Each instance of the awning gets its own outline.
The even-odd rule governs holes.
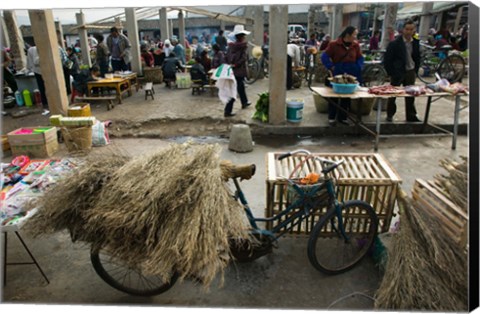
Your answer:
[[[422,15],[423,7],[423,3],[418,3],[410,5],[408,4],[401,9],[397,11],[397,20],[401,20],[409,18],[416,16]],[[453,2],[434,2],[432,11],[428,14],[434,14],[449,10],[455,7],[466,5],[469,3],[466,1],[457,1]],[[379,20],[384,20],[385,14],[378,17]]]

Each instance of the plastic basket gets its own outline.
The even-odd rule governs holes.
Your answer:
[[[334,83],[332,82],[331,84],[334,92],[338,94],[353,94],[357,88],[358,84],[342,84]]]
[[[296,185],[299,188],[306,194],[310,194],[313,189],[317,189],[316,190],[315,194],[311,195],[311,196],[316,198],[316,202],[315,202],[317,206],[326,206],[328,203],[328,193],[325,187],[325,181],[321,179],[318,183],[305,185],[305,184],[300,183],[300,179],[294,178],[296,179],[291,179]],[[287,188],[287,197],[288,203],[292,204],[293,203],[302,198],[299,192],[294,188],[292,183],[288,181]]]

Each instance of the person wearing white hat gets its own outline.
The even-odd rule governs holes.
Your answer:
[[[233,69],[234,74],[237,84],[237,89],[242,105],[242,109],[243,109],[251,105],[246,94],[244,81],[247,75],[247,61],[248,57],[247,53],[248,43],[245,39],[250,32],[245,30],[243,25],[235,25],[232,33],[234,34],[236,41],[229,44],[226,59]],[[224,111],[224,117],[230,117],[236,115],[232,112],[235,99],[233,97],[226,105]]]

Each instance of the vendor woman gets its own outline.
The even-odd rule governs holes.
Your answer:
[[[338,39],[330,42],[327,48],[321,55],[321,60],[324,65],[333,75],[349,74],[355,76],[360,83],[361,81],[361,71],[364,60],[360,47],[356,39],[357,38],[358,30],[352,26],[348,26],[340,35]],[[328,113],[328,117],[330,125],[334,125],[337,119],[340,123],[347,124],[347,114],[339,109],[337,115],[337,108],[333,105],[329,103]],[[350,98],[341,98],[340,106],[348,112],[350,105]],[[337,102],[336,98],[331,100]]]

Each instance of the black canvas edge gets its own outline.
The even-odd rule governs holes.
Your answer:
[[[469,105],[469,139],[470,143],[469,148],[469,221],[469,312],[479,307],[479,117],[479,34],[479,7],[470,1],[468,18],[469,24],[469,60],[470,64],[469,73],[469,84],[470,88]]]

